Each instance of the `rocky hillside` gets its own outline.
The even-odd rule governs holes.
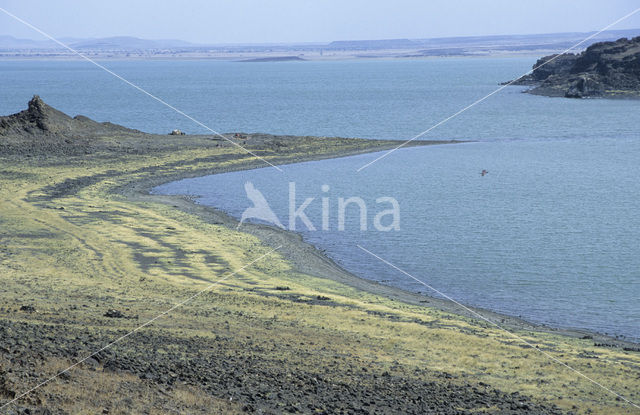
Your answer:
[[[533,67],[533,72],[516,80],[515,85],[532,85],[526,92],[539,95],[575,98],[608,97],[640,97],[640,36],[631,39],[623,38],[613,42],[603,42],[594,44],[581,53],[576,54],[551,55],[539,59]]]

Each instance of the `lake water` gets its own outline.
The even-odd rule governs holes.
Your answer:
[[[473,143],[402,149],[357,174],[355,170],[378,156],[374,154],[286,166],[283,174],[271,168],[187,180],[163,186],[156,191],[201,195],[200,202],[221,208],[238,218],[249,205],[243,184],[250,180],[263,194],[284,224],[288,223],[289,183],[295,181],[297,206],[307,197],[316,197],[305,212],[319,229],[321,222],[321,197],[329,198],[329,231],[308,231],[300,221],[297,226],[307,240],[326,250],[328,255],[356,275],[428,294],[428,290],[355,247],[359,244],[457,300],[555,326],[584,328],[640,340],[640,136],[640,101],[616,100],[573,100],[522,95],[522,87],[509,87],[423,138],[477,140]],[[496,88],[498,83],[518,76],[530,68],[536,58],[453,58],[445,59],[387,61],[243,63],[200,61],[170,62],[105,62],[106,66],[157,95],[216,130],[334,136],[408,139]],[[86,62],[0,62],[0,112],[6,114],[22,109],[32,94],[37,93],[48,103],[64,111],[162,134],[176,127],[194,134],[203,130]],[[400,205],[400,231],[378,232],[372,227],[374,215],[387,206],[375,204],[378,196],[394,197]],[[337,198],[359,196],[367,205],[369,230],[359,231],[357,209],[347,209],[345,231],[337,231]],[[490,173],[483,177],[479,174],[484,168]]]

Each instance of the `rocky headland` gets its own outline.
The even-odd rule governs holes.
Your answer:
[[[533,87],[525,91],[532,94],[556,97],[579,98],[593,98],[597,97],[610,98],[635,98],[640,97],[640,37],[635,37],[631,39],[622,38],[614,42],[601,42],[592,45],[582,52],[577,54],[570,53],[559,55],[555,54],[543,57],[536,62],[531,73],[516,80],[513,85],[529,85]]]

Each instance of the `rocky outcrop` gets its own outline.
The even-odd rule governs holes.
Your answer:
[[[155,136],[108,122],[97,122],[85,116],[79,115],[72,117],[46,104],[39,96],[35,95],[29,102],[27,109],[8,116],[0,116],[0,157],[8,155],[15,157],[46,157],[54,155],[81,156],[98,152],[120,153],[125,152],[137,153],[147,147],[155,145],[151,142]]]
[[[532,94],[573,98],[610,97],[640,97],[640,36],[632,39],[623,38],[613,42],[603,42],[594,44],[581,53],[574,54],[551,55],[539,59],[534,66],[531,73],[516,80],[513,84],[518,85],[532,85],[531,89],[524,91]]]
[[[12,115],[0,117],[0,136],[53,136],[66,138],[87,137],[117,133],[138,133],[140,132],[110,123],[100,123],[83,116],[79,115],[72,118],[64,113],[46,104],[37,94],[28,103],[28,109]]]

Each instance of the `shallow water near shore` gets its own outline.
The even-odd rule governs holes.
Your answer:
[[[584,328],[640,341],[640,203],[638,126],[640,122],[640,100],[574,100],[524,95],[521,87],[509,87],[423,137],[427,139],[474,140],[478,143],[403,149],[357,174],[355,170],[375,158],[374,154],[286,166],[284,174],[268,169],[225,174],[161,186],[160,191],[201,195],[200,202],[220,208],[237,217],[251,205],[245,194],[244,181],[252,181],[286,225],[288,214],[289,182],[297,182],[297,206],[307,197],[317,198],[305,212],[319,228],[322,196],[330,198],[330,232],[309,232],[300,221],[297,230],[348,270],[357,275],[431,295],[430,291],[355,247],[359,244],[459,301],[555,326]],[[103,64],[220,132],[264,132],[284,134],[408,139],[530,69],[536,57],[364,61],[251,63],[204,61],[108,61]],[[176,127],[192,134],[206,131],[88,63],[75,61],[2,61],[1,66],[0,113],[7,114],[21,110],[35,92],[57,109],[150,132],[166,133]],[[399,232],[377,232],[372,229],[374,215],[385,207],[374,202],[380,196],[396,197],[402,210]],[[337,198],[359,196],[367,203],[369,231],[358,231],[356,210],[347,212],[345,232],[336,231]],[[321,185],[329,184],[329,192],[322,192]]]
[[[315,198],[304,211],[317,229],[321,229],[323,196],[329,200],[330,230],[309,231],[299,219],[295,226],[307,241],[321,248],[340,265],[356,275],[429,295],[439,295],[359,249],[360,245],[458,301],[557,327],[581,328],[624,337],[637,342],[640,338],[640,236],[639,165],[640,144],[635,140],[586,140],[474,143],[403,149],[357,174],[356,169],[375,158],[377,154],[287,165],[284,174],[270,168],[229,173],[184,180],[160,186],[155,192],[197,195],[200,203],[222,209],[238,219],[251,204],[244,192],[244,183],[249,180],[261,191],[278,217],[288,228],[289,206],[289,182],[296,183],[296,208],[308,197]],[[400,231],[378,232],[373,225],[374,216],[389,205],[377,205],[375,199],[382,196],[396,197],[401,207]],[[337,223],[338,197],[362,197],[368,209],[368,231],[361,231],[358,209],[353,207],[345,212],[345,231],[339,231]],[[483,178],[479,173],[483,168],[490,172]],[[324,184],[331,186],[328,192],[321,191]]]

